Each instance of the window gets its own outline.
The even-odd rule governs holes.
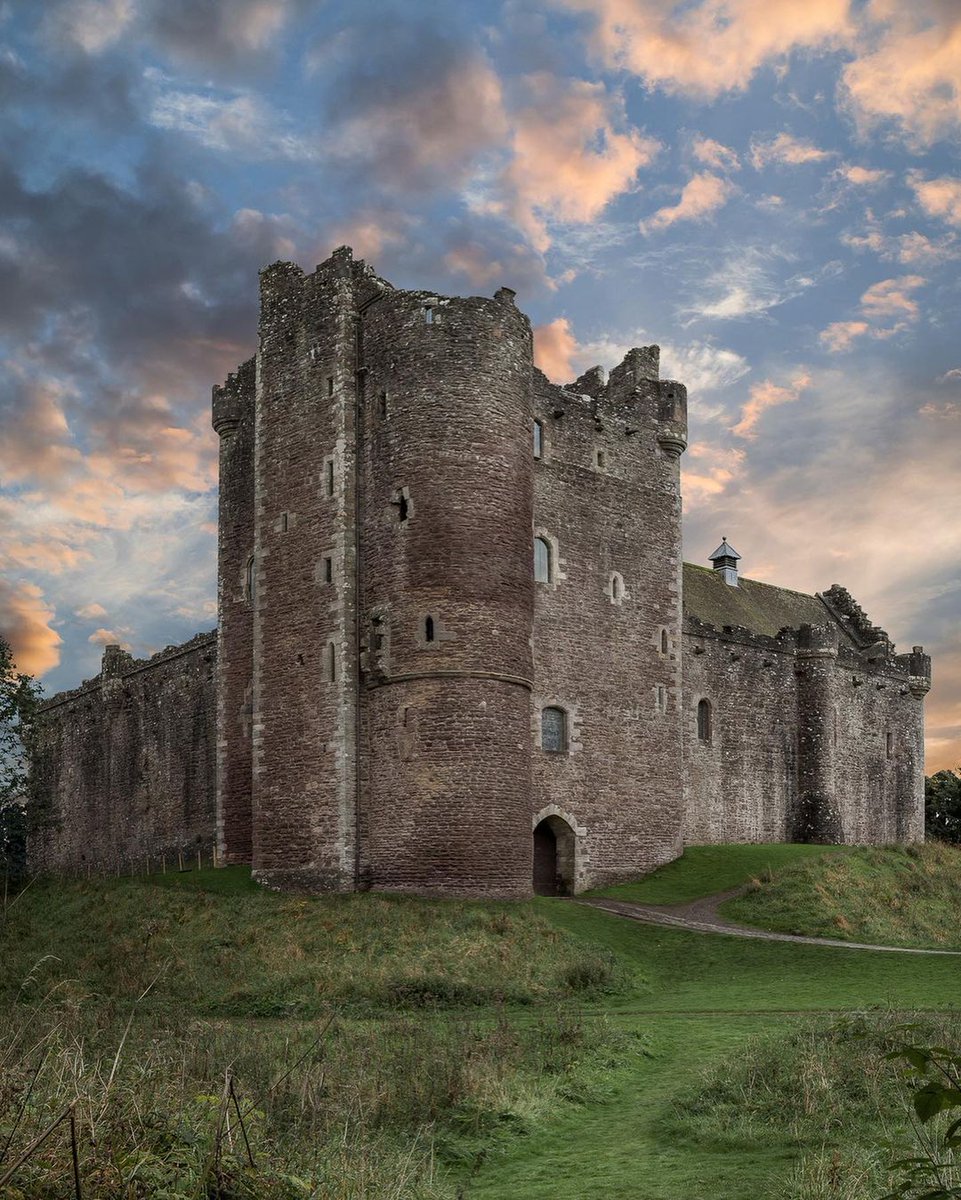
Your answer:
[[[541,744],[543,750],[554,753],[564,753],[567,749],[567,713],[559,707],[547,707],[542,710],[541,717]]]
[[[667,688],[663,685],[657,685],[656,690],[656,708],[658,712],[663,714],[667,712]]]
[[[535,537],[534,542],[534,575],[535,581],[549,583],[551,579],[551,547],[547,540],[542,537]]]
[[[886,734],[886,755],[889,760],[894,757],[894,735],[891,731]]]
[[[327,556],[323,560],[324,583],[333,583],[332,557]]]
[[[253,604],[256,599],[256,580],[255,559],[252,555],[247,562],[245,572],[245,585],[244,590],[245,598]]]
[[[333,396],[334,392],[334,377],[330,376],[327,379],[327,393],[328,397]]]
[[[328,497],[334,496],[334,464],[332,459],[325,462],[325,490]]]
[[[435,639],[435,632],[434,621],[431,615],[425,616],[424,625],[424,641],[431,644]]]
[[[404,523],[408,518],[408,509],[409,507],[407,498],[402,491],[399,495],[397,503],[399,520]]]
[[[432,306],[424,306],[423,311],[426,324],[431,325],[434,321],[434,312]]]
[[[287,533],[289,526],[288,512],[282,512],[280,519],[280,532]]]
[[[535,420],[533,423],[533,455],[535,459],[541,459],[543,451],[543,427],[540,421]]]
[[[601,449],[596,449],[595,456],[596,466],[600,469],[604,468],[606,464],[606,456],[605,451]]]
[[[326,676],[328,681],[332,682],[336,681],[336,649],[333,642],[328,642],[326,649]]]
[[[612,572],[610,582],[610,592],[611,598],[614,603],[618,603],[623,599],[624,589],[622,576],[617,572]]]
[[[381,419],[386,419],[388,412],[388,395],[386,391],[381,391],[379,398],[379,415]]]
[[[710,743],[712,740],[712,711],[710,701],[703,699],[699,701],[697,708],[697,728],[699,740],[705,743]]]
[[[660,649],[662,654],[667,654],[669,649],[668,635],[666,630],[662,629],[660,636]]]

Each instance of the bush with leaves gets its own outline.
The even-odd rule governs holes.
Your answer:
[[[0,636],[0,876],[17,876],[25,867],[26,809],[29,781],[29,749],[40,701],[40,687],[31,676],[17,671],[9,644]]]
[[[954,770],[942,770],[925,779],[925,828],[927,836],[954,843],[961,843],[961,768]]]
[[[942,1046],[903,1044],[888,1053],[886,1057],[902,1065],[917,1123],[915,1129],[917,1152],[892,1164],[892,1170],[901,1174],[900,1182],[882,1200],[959,1200],[961,1194],[961,1052]],[[906,1030],[917,1028],[909,1025]]]

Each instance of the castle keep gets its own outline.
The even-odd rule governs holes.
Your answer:
[[[217,842],[222,861],[252,864],[256,877],[271,886],[348,890],[364,888],[507,897],[582,889],[638,875],[679,855],[685,843],[801,840],[888,843],[923,838],[923,697],[930,684],[930,661],[919,646],[902,656],[840,586],[811,597],[742,577],[738,553],[723,539],[706,567],[682,564],[679,465],[687,434],[685,387],[659,378],[658,347],[634,348],[607,376],[597,367],[566,387],[553,385],[533,366],[530,324],[505,287],[492,298],[453,298],[394,288],[342,247],[310,276],[286,262],[262,272],[260,350],[213,393],[213,423],[220,439],[218,631],[141,663],[109,647],[100,677],[49,702],[36,776],[47,820],[30,847],[34,866],[55,870],[102,868]]]

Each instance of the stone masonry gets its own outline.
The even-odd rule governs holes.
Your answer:
[[[737,553],[723,541],[711,568],[682,564],[679,462],[686,445],[686,389],[659,377],[658,347],[635,348],[608,375],[596,367],[565,388],[552,384],[533,366],[531,327],[506,287],[489,300],[396,289],[341,247],[311,275],[286,262],[262,272],[259,352],[213,391],[213,424],[221,440],[217,652],[208,635],[140,664],[108,647],[101,677],[47,703],[45,747],[35,765],[43,828],[30,845],[35,866],[59,871],[216,840],[223,862],[247,863],[267,886],[316,890],[377,889],[496,897],[583,889],[639,875],[679,855],[685,843],[772,840],[907,842],[923,838],[923,697],[930,684],[930,661],[919,647],[901,656],[841,587],[810,597],[740,577]]]

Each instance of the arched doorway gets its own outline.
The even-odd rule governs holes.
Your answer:
[[[539,895],[569,895],[573,893],[575,840],[572,828],[564,819],[553,814],[539,822],[533,832],[533,891]]]

